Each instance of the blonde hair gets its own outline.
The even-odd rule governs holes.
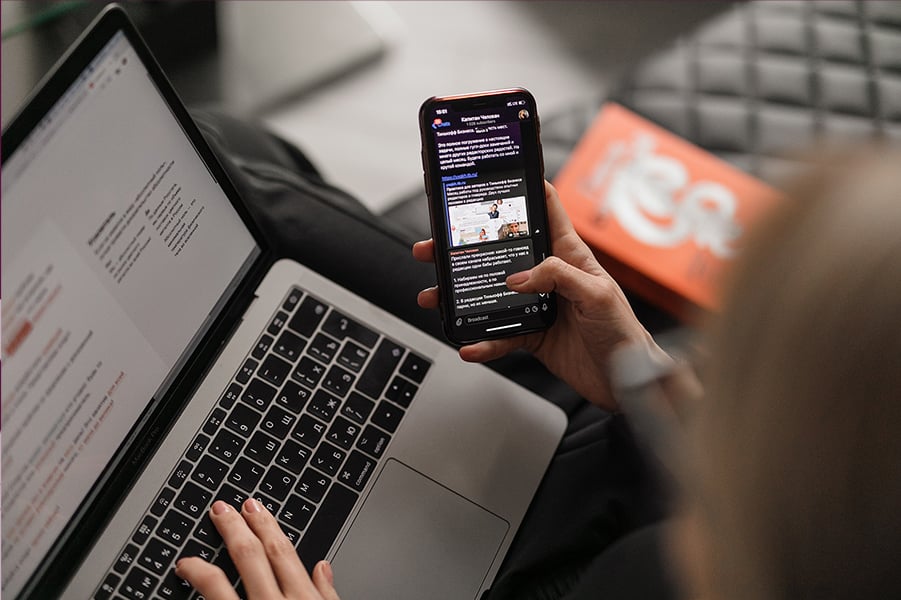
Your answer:
[[[789,192],[789,205],[752,237],[726,299],[726,306],[713,331],[705,398],[695,430],[696,503],[710,537],[712,585],[721,598],[738,599],[901,597],[901,178],[901,156],[858,153],[817,171]]]

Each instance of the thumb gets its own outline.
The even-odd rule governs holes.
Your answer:
[[[314,568],[312,576],[312,580],[317,590],[324,600],[340,600],[334,586],[333,574],[331,566],[329,562],[322,560]]]
[[[522,293],[544,293],[555,292],[576,305],[601,306],[608,301],[616,285],[609,277],[602,274],[590,274],[574,266],[555,256],[551,256],[529,271],[516,273],[507,278],[506,282],[509,289]]]

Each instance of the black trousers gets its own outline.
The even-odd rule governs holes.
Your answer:
[[[570,424],[488,597],[525,599],[568,598],[670,598],[673,590],[661,559],[660,522],[667,512],[667,495],[654,475],[654,468],[643,459],[623,418],[590,405],[528,354],[510,356],[488,366],[562,407]],[[417,306],[416,292],[435,283],[434,267],[418,263],[412,259],[410,234],[376,216],[349,195],[325,182],[301,151],[254,124],[209,111],[193,113],[255,219],[280,256],[293,258],[435,337],[443,339],[438,315]],[[335,579],[340,593],[340,572]]]

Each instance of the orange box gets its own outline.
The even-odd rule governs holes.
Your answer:
[[[594,249],[604,267],[623,286],[678,317],[689,320],[698,308],[715,311],[719,305],[718,281],[739,250],[743,234],[782,198],[773,188],[617,104],[607,102],[553,182],[578,233]]]

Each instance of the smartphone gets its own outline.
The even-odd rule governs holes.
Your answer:
[[[553,324],[557,311],[555,294],[519,294],[508,289],[504,281],[509,275],[533,267],[550,255],[550,249],[539,120],[534,96],[525,89],[519,88],[433,98],[424,101],[419,113],[425,186],[428,199],[438,281],[442,322],[449,341],[459,345],[542,330]]]

